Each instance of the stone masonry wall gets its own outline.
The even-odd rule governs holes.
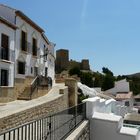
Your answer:
[[[0,103],[4,103],[16,100],[16,95],[14,93],[14,88],[12,87],[0,87]]]
[[[28,122],[31,121],[47,116],[54,113],[58,112],[67,108],[68,108],[68,95],[67,90],[63,91],[66,93],[63,94],[58,98],[52,101],[48,102],[45,103],[31,108],[17,113],[3,118],[0,118],[0,132],[1,132],[8,129],[15,127],[16,127],[23,124]]]
[[[84,129],[81,134],[82,135],[78,135],[80,136],[76,139],[74,140],[90,140],[90,136],[89,123]]]
[[[67,78],[65,81],[65,86],[69,87],[68,88],[68,95],[69,103],[69,107],[76,106],[77,104],[77,98],[78,100],[77,93],[78,89],[77,88],[77,81],[75,79],[71,78]]]

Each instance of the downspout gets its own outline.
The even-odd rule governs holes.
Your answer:
[[[15,58],[14,62],[15,60],[14,65],[14,88],[15,86],[15,73],[16,61],[16,32],[17,28],[14,33],[14,50]],[[14,20],[16,26],[16,14],[15,16],[15,22]]]

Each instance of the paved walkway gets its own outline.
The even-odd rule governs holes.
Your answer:
[[[16,100],[12,102],[0,104],[0,118],[2,118],[13,114],[27,109],[37,106],[42,104],[56,99],[61,96],[63,95],[59,94],[59,89],[61,89],[65,87],[64,84],[55,84],[52,88],[48,93],[48,94],[45,95],[41,97],[28,101],[20,100]]]

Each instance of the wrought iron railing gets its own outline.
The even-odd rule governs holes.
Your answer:
[[[36,77],[32,83],[31,82],[31,87],[30,98],[31,98],[33,93],[35,93],[33,92],[39,88],[37,87],[47,87],[48,85],[48,81],[47,77],[40,76],[36,76]]]
[[[20,50],[24,52],[32,54],[34,56],[38,56],[38,52],[39,53],[37,48],[37,46],[33,46],[31,42],[25,41],[23,43],[21,39],[20,42]],[[36,47],[36,48],[33,49],[33,47]]]
[[[0,140],[64,140],[82,121],[86,119],[86,103],[83,103],[65,110],[57,113],[53,115],[43,118],[30,122],[20,126],[6,131],[2,133],[0,133]]]
[[[34,92],[38,87],[39,83],[39,76],[36,76],[36,77],[32,83],[31,82],[31,86],[30,99],[31,97]]]
[[[31,43],[25,40],[23,43],[21,39],[20,41],[20,50],[28,53],[32,53],[32,47]]]
[[[15,54],[14,50],[9,49],[9,48],[0,47],[0,59],[5,60],[11,61],[14,62],[15,60]]]
[[[140,125],[130,124],[124,123],[123,126],[126,127],[135,128],[139,130],[140,132]]]
[[[38,82],[39,86],[45,87],[48,86],[48,78],[44,76],[39,76],[39,84]]]

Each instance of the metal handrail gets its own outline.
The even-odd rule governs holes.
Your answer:
[[[40,86],[44,87],[48,85],[47,80],[47,78],[42,76],[36,76],[36,77],[32,82],[30,86],[31,89],[30,94],[30,100],[32,96],[32,95],[37,88],[38,90],[39,85]],[[45,82],[44,83],[44,81],[45,81]]]
[[[0,59],[14,62],[15,60],[15,51],[8,48],[0,47]]]
[[[17,140],[21,139],[24,140],[24,139],[28,140],[32,139],[41,140],[48,140],[46,139],[53,140],[63,140],[79,125],[82,121],[86,119],[86,103],[83,103],[76,106],[70,108],[48,116],[44,117],[38,119],[24,124],[19,126],[0,133],[0,140]]]
[[[32,81],[30,88],[31,89],[30,94],[30,98],[31,98],[34,91],[38,88],[39,82],[39,76],[35,76],[37,77]]]

